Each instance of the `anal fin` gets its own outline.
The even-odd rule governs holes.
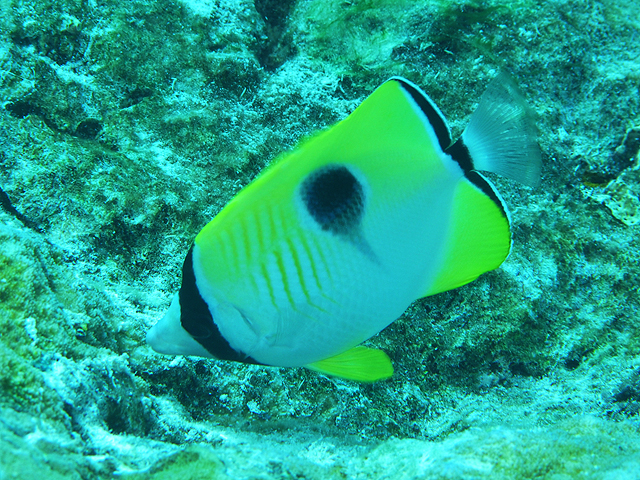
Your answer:
[[[362,346],[357,346],[338,355],[307,365],[305,368],[329,375],[351,380],[363,382],[372,382],[388,378],[393,375],[393,367],[389,358],[383,350],[372,349]]]

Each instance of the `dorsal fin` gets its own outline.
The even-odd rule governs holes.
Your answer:
[[[444,115],[430,97],[417,86],[408,80],[401,77],[393,77],[389,80],[397,81],[400,85],[411,97],[418,106],[427,119],[436,134],[441,150],[445,150],[451,145],[452,141],[450,129]]]

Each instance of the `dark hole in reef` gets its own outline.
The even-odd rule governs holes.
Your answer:
[[[567,358],[564,363],[565,368],[569,370],[575,370],[580,364],[580,360],[576,358]]]
[[[269,71],[273,71],[283,64],[287,58],[290,58],[296,54],[297,49],[293,42],[293,38],[291,34],[286,32],[288,17],[295,3],[295,0],[254,0],[254,6],[265,22],[264,35],[256,38],[256,56],[262,67]]]
[[[153,92],[150,88],[142,87],[135,87],[134,89],[127,92],[123,98],[120,103],[120,108],[127,108],[136,105],[140,103],[146,98],[152,96]]]
[[[623,402],[638,397],[638,394],[632,386],[626,386],[619,391],[619,392],[615,394],[614,399],[617,402]]]
[[[121,434],[127,432],[129,426],[127,420],[126,412],[123,406],[119,405],[118,402],[111,398],[107,398],[107,410],[105,418],[105,422],[108,429],[115,434]]]
[[[254,5],[257,11],[270,26],[280,28],[284,26],[294,4],[295,4],[295,0],[254,0]]]
[[[42,113],[41,109],[37,106],[27,101],[23,100],[17,100],[17,101],[8,103],[5,108],[13,117],[22,119],[26,117],[31,114],[39,115]]]
[[[85,139],[95,140],[102,130],[103,128],[102,124],[98,120],[94,119],[87,119],[79,123],[77,127],[75,132],[75,136]]]
[[[533,376],[531,369],[526,363],[522,362],[513,362],[509,364],[509,369],[512,374],[522,376]]]

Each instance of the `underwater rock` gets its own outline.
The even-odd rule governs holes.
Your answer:
[[[620,172],[616,178],[608,183],[602,188],[594,187],[595,192],[590,195],[595,199],[601,202],[610,210],[612,215],[627,226],[637,225],[640,221],[640,127],[629,129],[621,146],[617,148],[614,157],[622,158],[626,168]]]
[[[4,1],[0,29],[0,298],[0,478],[100,478],[418,478],[638,478],[638,375],[640,371],[638,208],[638,152],[629,141],[640,110],[637,6],[628,2],[460,2],[180,0],[116,2]],[[396,373],[387,381],[364,385],[299,369],[281,369],[185,357],[169,358],[153,353],[144,340],[147,329],[163,315],[180,283],[180,267],[196,233],[271,161],[309,135],[346,117],[379,83],[398,74],[421,86],[443,110],[457,138],[487,84],[502,69],[510,72],[537,114],[544,165],[542,185],[534,189],[494,179],[512,213],[513,249],[505,264],[467,286],[413,303],[402,317],[366,344],[389,354]]]

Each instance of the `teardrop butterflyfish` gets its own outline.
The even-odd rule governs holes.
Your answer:
[[[390,377],[394,370],[386,352],[359,345],[396,320],[414,300],[466,285],[482,274],[500,266],[510,253],[511,239],[508,209],[493,185],[480,171],[496,173],[533,187],[539,182],[541,159],[533,117],[516,85],[502,73],[489,84],[461,137],[453,143],[448,125],[439,108],[421,89],[406,79],[394,77],[382,84],[345,119],[300,143],[298,147],[275,161],[236,196],[199,232],[184,261],[181,286],[164,317],[148,331],[147,342],[158,353],[189,355],[281,367],[306,367],[323,373],[357,381],[374,381]]]

